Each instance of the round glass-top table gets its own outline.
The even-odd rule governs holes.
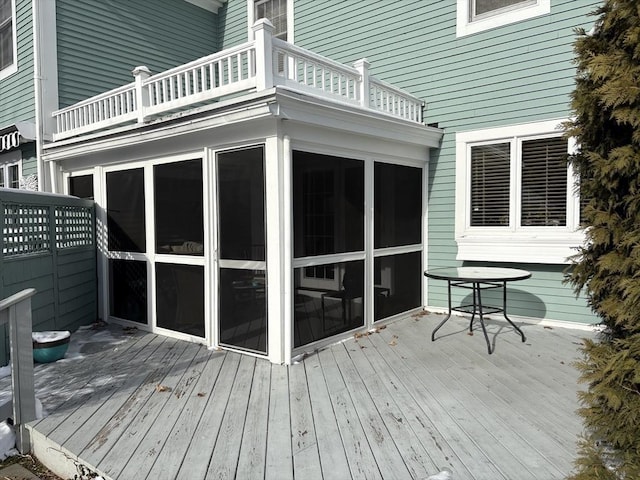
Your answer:
[[[525,270],[509,268],[485,267],[447,267],[432,269],[425,271],[424,275],[429,278],[447,281],[448,297],[448,314],[438,326],[432,331],[432,341],[435,341],[435,333],[450,319],[452,311],[456,311],[471,314],[469,329],[472,333],[474,320],[477,314],[486,342],[489,355],[493,352],[484,321],[484,315],[496,313],[502,313],[507,321],[513,326],[516,332],[520,334],[523,343],[527,339],[520,328],[511,321],[507,314],[507,282],[528,279],[532,274]],[[473,290],[473,303],[452,308],[451,297],[451,286]],[[502,288],[502,307],[483,305],[481,292],[486,289]]]

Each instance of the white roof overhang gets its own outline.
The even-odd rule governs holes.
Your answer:
[[[0,153],[6,151],[16,148],[22,143],[34,141],[36,138],[36,131],[35,124],[30,122],[17,122],[0,128]]]

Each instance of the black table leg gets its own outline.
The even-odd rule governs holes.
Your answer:
[[[474,291],[474,304],[475,304],[475,292],[477,289],[477,304],[478,305],[474,305],[474,314],[477,306],[480,322],[483,333],[487,344],[488,354],[492,354],[491,344],[486,329],[484,322],[481,296],[480,287],[480,283],[473,283]]]
[[[448,313],[446,316],[437,326],[432,332],[431,340],[435,342],[435,335],[438,330],[448,321],[451,316],[452,309],[451,306],[451,281],[447,281],[448,289]]]
[[[473,330],[473,324],[476,313],[478,310],[477,303],[478,301],[476,295],[476,284],[474,283],[472,284],[473,288],[472,287],[473,295],[473,309],[471,319],[470,318],[469,330],[470,334]]]
[[[520,335],[523,343],[527,340],[524,334],[520,328],[514,324],[511,320],[507,315],[507,297],[506,282],[507,281],[503,282],[503,314],[505,318],[514,328]]]

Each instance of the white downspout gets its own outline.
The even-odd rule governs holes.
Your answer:
[[[38,190],[57,192],[57,166],[55,162],[51,163],[48,173],[44,164],[43,155],[44,151],[43,147],[45,140],[50,140],[53,128],[51,114],[58,106],[57,63],[56,28],[56,0],[32,0],[33,53],[34,57],[34,93],[36,160],[38,183]]]
[[[44,167],[42,157],[42,144],[43,129],[42,116],[42,106],[41,99],[42,95],[41,74],[40,43],[40,20],[39,15],[38,0],[32,0],[32,8],[34,63],[34,82],[35,120],[36,126],[35,131],[36,155],[38,190],[45,191],[44,172]]]

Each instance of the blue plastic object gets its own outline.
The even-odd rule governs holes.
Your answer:
[[[34,361],[40,363],[50,363],[62,359],[65,355],[69,346],[70,336],[52,341],[41,342],[34,340],[33,343],[33,353]]]

